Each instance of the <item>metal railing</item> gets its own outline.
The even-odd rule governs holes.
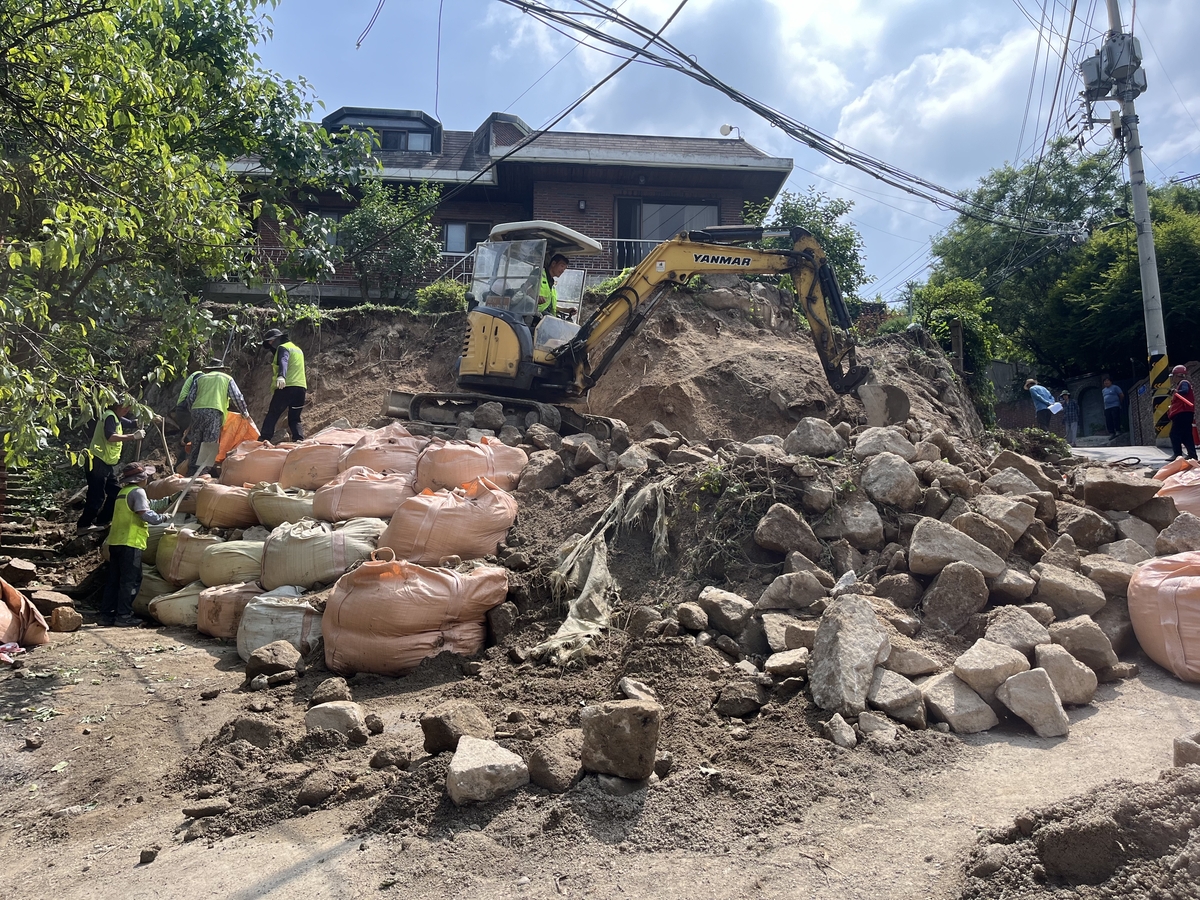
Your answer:
[[[571,268],[584,270],[588,281],[601,280],[638,264],[661,241],[634,239],[599,239],[603,252],[594,256],[582,256],[571,259]],[[450,279],[469,284],[474,270],[475,250],[465,254],[442,253],[441,258],[444,267],[432,280]]]

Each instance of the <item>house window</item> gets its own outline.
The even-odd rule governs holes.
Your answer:
[[[318,210],[317,215],[324,220],[330,231],[329,243],[332,247],[340,244],[340,239],[338,235],[338,224],[344,213],[338,211]]]
[[[715,203],[695,203],[691,204],[651,202],[639,198],[617,198],[615,235],[617,239],[615,264],[620,268],[636,265],[654,244],[667,240],[684,231],[700,230],[719,224],[719,205]]]
[[[448,222],[443,225],[444,243],[444,250],[448,253],[464,254],[473,251],[476,245],[486,240],[492,227],[489,223],[465,222]]]
[[[380,149],[387,151],[423,151],[427,152],[431,150],[431,134],[426,132],[410,132],[390,129],[378,131],[377,139]]]

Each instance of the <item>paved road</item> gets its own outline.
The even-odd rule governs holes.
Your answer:
[[[1153,446],[1105,446],[1103,447],[1078,447],[1072,448],[1073,455],[1085,457],[1089,459],[1104,462],[1129,461],[1131,457],[1140,460],[1141,464],[1157,469],[1171,458],[1170,451]]]

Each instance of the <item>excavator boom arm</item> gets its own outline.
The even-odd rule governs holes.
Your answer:
[[[870,375],[869,369],[856,363],[854,344],[848,332],[850,322],[835,275],[815,237],[804,228],[792,228],[787,234],[793,246],[786,250],[763,250],[738,245],[742,242],[757,241],[773,234],[760,228],[731,226],[686,233],[658,245],[639,263],[582,326],[575,337],[556,351],[557,360],[574,368],[575,389],[582,394],[604,374],[624,346],[641,329],[667,285],[685,283],[696,274],[791,274],[799,303],[807,319],[827,378],[837,393],[850,393]],[[590,359],[610,338],[611,342],[595,366]]]

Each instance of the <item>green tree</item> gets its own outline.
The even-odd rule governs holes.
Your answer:
[[[851,315],[856,318],[862,302],[859,292],[873,280],[866,272],[864,261],[864,244],[861,234],[847,218],[853,209],[853,202],[839,197],[832,197],[811,186],[803,194],[783,190],[772,207],[746,205],[745,222],[773,229],[786,229],[797,225],[810,231],[821,245],[837,277]],[[791,245],[784,239],[777,238],[764,242],[764,246],[785,248]]]
[[[963,373],[981,419],[989,425],[995,422],[994,410],[995,392],[990,377],[990,363],[1004,354],[1005,342],[1000,328],[989,320],[991,311],[978,283],[964,279],[953,279],[930,284],[917,289],[914,294],[914,317],[946,351],[952,350],[952,327],[955,322],[961,324],[963,335]]]
[[[210,279],[274,279],[275,274],[254,251],[254,222],[261,215],[287,222],[309,193],[361,179],[368,159],[366,135],[336,141],[309,120],[312,106],[307,87],[260,69],[253,46],[270,35],[260,0],[0,0],[0,415],[6,460],[19,462],[62,428],[85,420],[139,377],[167,380],[217,324],[198,302],[198,289]],[[291,228],[284,236],[288,250],[303,251],[303,229]]]
[[[416,290],[424,281],[440,253],[440,232],[431,219],[440,194],[439,186],[430,183],[395,187],[373,181],[363,184],[361,201],[355,210],[343,217],[338,225],[338,236],[359,280],[363,298],[367,300],[371,291],[376,291],[381,299],[397,299],[408,304],[414,299]]]

